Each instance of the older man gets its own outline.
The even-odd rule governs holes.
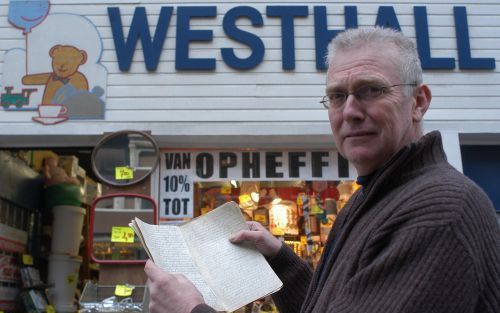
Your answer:
[[[345,31],[333,40],[329,51],[326,95],[322,102],[327,109],[336,145],[342,155],[356,167],[362,187],[351,198],[338,217],[328,239],[322,258],[315,272],[289,249],[257,223],[249,222],[250,230],[236,233],[229,239],[233,242],[251,241],[266,257],[285,285],[273,297],[281,313],[298,312],[368,312],[449,313],[466,312],[489,313],[500,312],[500,232],[492,205],[482,190],[447,163],[439,133],[434,131],[422,137],[422,120],[431,100],[431,93],[427,85],[423,84],[421,67],[413,42],[397,31],[377,27]],[[213,312],[193,286],[183,277],[163,272],[149,261],[145,269],[151,281],[151,312],[167,312],[192,313]]]

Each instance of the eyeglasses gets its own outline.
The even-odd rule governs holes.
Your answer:
[[[349,95],[353,95],[359,101],[367,101],[374,100],[379,97],[386,93],[391,88],[399,86],[417,86],[417,83],[411,83],[409,84],[397,84],[389,86],[371,85],[364,85],[358,88],[354,91],[349,93],[349,92],[336,91],[324,96],[322,100],[320,101],[326,109],[335,108],[339,108],[343,106],[349,96]]]

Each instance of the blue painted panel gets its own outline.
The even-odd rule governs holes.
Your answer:
[[[500,146],[494,145],[468,145],[464,146],[461,146],[461,150],[463,169],[464,174],[473,180],[484,189],[492,201],[497,211],[500,212]]]

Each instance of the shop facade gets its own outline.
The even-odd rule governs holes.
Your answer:
[[[336,152],[326,111],[319,102],[324,94],[325,72],[324,57],[328,41],[345,28],[381,25],[397,28],[416,41],[424,70],[424,80],[431,88],[433,99],[424,121],[424,131],[438,130],[442,133],[445,151],[451,164],[471,177],[488,192],[496,208],[500,211],[500,183],[494,169],[500,169],[500,10],[499,1],[451,1],[435,4],[430,1],[408,1],[396,4],[387,1],[327,2],[274,1],[242,3],[238,1],[111,1],[50,0],[33,7],[16,6],[14,0],[0,5],[0,85],[2,96],[0,111],[0,149],[9,151],[50,150],[58,154],[86,152],[77,156],[83,161],[104,134],[125,130],[145,131],[153,137],[160,149],[160,163],[148,181],[147,194],[157,202],[159,222],[176,222],[198,216],[227,201],[237,201],[249,219],[267,223],[275,235],[283,237],[300,254],[307,255],[307,237],[304,243],[304,224],[297,221],[304,216],[303,195],[312,201],[311,209],[317,217],[309,227],[313,227],[315,249],[320,249],[322,241],[342,204],[355,189],[356,170]],[[64,63],[73,74],[66,78],[57,66]],[[272,207],[276,198],[284,201],[281,207]],[[82,161],[88,177],[93,169]]]
[[[149,130],[162,148],[215,149],[334,149],[326,113],[319,102],[324,92],[324,54],[328,40],[347,27],[385,25],[398,28],[416,40],[424,67],[424,79],[432,88],[433,100],[425,121],[425,131],[437,129],[443,133],[448,158],[458,169],[462,169],[461,144],[498,145],[497,131],[499,116],[497,4],[493,1],[482,1],[474,7],[459,3],[439,4],[416,2],[394,5],[389,2],[344,4],[336,1],[320,4],[275,1],[269,4],[253,3],[243,6],[237,2],[196,3],[144,1],[126,0],[111,4],[52,0],[46,9],[32,12],[2,4],[2,106],[0,113],[2,147],[50,147],[93,146],[103,133],[124,129]],[[85,61],[77,60],[76,71],[86,78],[88,94],[67,103],[69,111],[58,118],[43,118],[38,111],[38,104],[67,101],[75,90],[49,94],[46,84],[27,79],[37,73],[51,73],[56,45],[68,45],[86,53]],[[40,13],[44,18],[30,24],[16,21],[15,12]],[[24,94],[25,102],[16,107],[13,99]],[[56,27],[66,22],[68,27]]]

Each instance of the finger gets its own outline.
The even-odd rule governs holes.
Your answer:
[[[254,242],[254,243],[259,240],[262,236],[262,234],[260,231],[250,230],[243,230],[236,233],[232,234],[229,238],[230,241],[234,243],[239,243],[243,241],[247,241]]]
[[[158,277],[164,271],[159,268],[153,261],[149,260],[148,259],[145,265],[144,270],[146,274],[151,281],[154,281],[156,277]]]
[[[264,228],[259,222],[253,221],[249,221],[247,222],[247,226],[248,226],[250,230],[254,231],[259,230],[263,230]]]

